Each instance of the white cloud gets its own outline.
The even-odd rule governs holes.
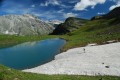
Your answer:
[[[104,15],[106,13],[102,12],[98,12],[97,14],[100,15]]]
[[[48,0],[46,1],[44,2],[46,3],[40,3],[40,6],[45,7],[50,6],[48,5],[59,6],[61,8],[67,8],[65,9],[71,8],[73,7],[69,5],[69,6],[63,3],[62,1],[58,0]]]
[[[56,0],[49,0],[49,3],[53,5],[60,5],[60,2]]]
[[[63,11],[65,10],[63,9],[60,10],[56,12],[59,13],[65,13]]]
[[[32,8],[36,7],[34,6],[36,5],[31,5]]]
[[[97,4],[104,4],[106,0],[81,0],[81,1],[77,3],[74,7],[74,10],[86,10],[87,6],[88,7],[94,8]]]
[[[72,3],[70,4],[76,3],[79,1],[77,0],[73,0],[68,2],[69,3]]]
[[[48,4],[47,3],[43,4],[45,3],[40,3],[40,6],[48,6]]]
[[[110,10],[112,10],[117,7],[120,7],[120,0],[111,0],[117,4],[111,6],[109,9]]]
[[[69,5],[60,4],[62,5],[58,5],[62,8],[67,8],[65,9],[72,8],[72,6],[67,6]]]
[[[40,6],[45,6],[52,5],[57,6],[55,5],[60,5],[61,2],[57,0],[47,0],[45,3],[41,3]]]
[[[108,9],[111,10],[112,10],[117,7],[120,7],[120,4],[117,4],[112,6]]]
[[[64,18],[73,17],[75,17],[79,14],[71,13],[67,13],[65,14],[64,12]]]

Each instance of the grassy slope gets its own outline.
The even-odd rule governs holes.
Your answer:
[[[73,32],[66,35],[60,36],[31,36],[33,37],[26,36],[28,37],[24,36],[20,37],[14,36],[0,35],[0,47],[4,47],[13,45],[24,42],[29,41],[41,40],[45,39],[52,38],[60,37],[66,39],[68,41],[64,48],[64,50],[66,50],[75,47],[87,45],[88,43],[92,43],[94,42],[99,44],[103,44],[103,42],[105,42],[109,40],[120,40],[120,25],[119,23],[115,23],[117,19],[112,19],[110,20],[101,20],[91,21],[87,23],[87,24],[83,26],[79,29]],[[3,66],[0,66],[0,80],[12,80],[16,78],[18,78],[18,80],[98,80],[102,77],[100,76],[91,77],[87,76],[75,76],[59,75],[48,75],[36,74],[28,73],[24,73],[20,71],[13,70],[9,70],[9,69]],[[120,77],[103,76],[102,75],[103,80],[120,80]]]
[[[68,42],[66,46],[65,45],[64,50],[67,50],[71,48],[76,47],[84,46],[90,43],[95,43],[102,44],[107,41],[112,40],[116,40],[120,41],[120,23],[115,23],[113,22],[117,19],[112,19],[110,20],[97,20],[88,22],[88,23],[77,30],[73,32],[68,34],[69,35],[61,36],[64,38],[67,40],[68,40]]]

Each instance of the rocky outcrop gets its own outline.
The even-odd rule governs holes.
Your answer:
[[[66,27],[65,28],[63,23],[59,25],[58,25],[53,32],[53,33],[50,34],[54,35],[62,35],[70,32]]]
[[[54,27],[44,22],[37,17],[33,15],[27,14],[23,14],[25,15],[10,15],[0,16],[0,34],[4,34],[15,35],[39,35],[48,34],[52,32],[54,28],[52,28]]]
[[[56,35],[60,35],[65,34],[77,29],[86,23],[88,20],[82,19],[80,18],[70,17],[66,19],[64,23],[59,24],[55,29],[52,34]]]

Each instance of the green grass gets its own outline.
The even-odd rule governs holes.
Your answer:
[[[116,25],[110,24],[115,20],[113,19],[109,20],[97,20],[88,22],[88,23],[77,30],[66,35],[62,36],[63,38],[67,40],[67,44],[65,45],[64,50],[67,50],[71,48],[77,47],[84,46],[90,43],[104,44],[105,42],[111,40],[115,40],[120,41],[120,23],[118,24],[114,24]]]
[[[12,46],[21,43],[31,41],[35,41],[47,39],[52,38],[63,38],[67,40],[67,42],[63,49],[63,51],[67,50],[71,48],[77,47],[84,46],[90,43],[95,43],[102,44],[107,41],[112,40],[116,40],[120,41],[120,23],[116,23],[116,19],[113,19],[109,20],[100,20],[90,21],[85,25],[81,27],[77,30],[72,32],[65,35],[61,35],[57,36],[53,35],[35,36],[16,36],[0,35],[0,46],[1,48],[6,47]],[[67,75],[47,75],[41,74],[25,73],[20,71],[7,68],[3,66],[0,66],[0,80],[14,80],[16,78],[18,80],[100,80],[102,77],[102,80],[120,80],[120,77],[112,76],[81,76],[75,75],[77,76]]]

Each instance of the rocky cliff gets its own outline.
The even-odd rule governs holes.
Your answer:
[[[15,35],[39,35],[48,34],[52,32],[54,28],[52,28],[54,27],[44,22],[37,17],[33,15],[27,14],[23,14],[25,15],[10,15],[0,16],[0,34],[4,34]]]

